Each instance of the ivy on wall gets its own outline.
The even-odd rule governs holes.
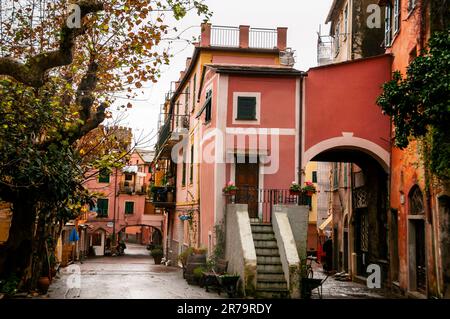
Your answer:
[[[383,85],[383,93],[378,97],[377,102],[385,114],[391,116],[395,129],[394,144],[401,149],[406,148],[412,139],[418,139],[423,145],[421,153],[424,163],[431,173],[442,180],[450,180],[450,44],[450,30],[435,32],[431,37],[428,44],[428,49],[424,51],[409,64],[405,78],[398,71],[394,72],[393,79]]]

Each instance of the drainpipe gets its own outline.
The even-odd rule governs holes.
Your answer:
[[[299,97],[300,101],[299,102],[299,140],[300,146],[299,144],[298,169],[298,183],[301,184],[302,180],[302,165],[303,137],[303,128],[302,124],[303,118],[303,89],[304,79],[307,75],[306,73],[304,76],[300,76],[300,80]]]

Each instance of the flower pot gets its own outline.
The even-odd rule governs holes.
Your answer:
[[[50,278],[48,277],[40,277],[38,280],[38,287],[39,289],[42,293],[46,293],[48,290],[50,283]]]
[[[301,194],[301,191],[290,190],[289,192],[291,196],[297,196]]]
[[[312,196],[314,193],[314,191],[306,191],[306,195],[308,196]]]
[[[162,260],[162,256],[153,256],[155,264],[156,265],[160,265]]]

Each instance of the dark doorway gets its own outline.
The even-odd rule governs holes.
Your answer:
[[[346,216],[344,222],[343,244],[344,245],[343,250],[344,250],[343,255],[344,253],[343,260],[343,265],[344,269],[342,269],[346,272],[348,272],[349,266],[349,257],[348,259],[349,251],[349,240],[348,230],[349,232],[348,223],[348,216]]]
[[[366,271],[368,263],[369,241],[369,230],[368,213],[366,208],[361,209],[357,209],[355,213],[355,250],[357,261],[357,274],[360,276],[366,277],[367,275]]]
[[[236,196],[236,203],[241,204],[248,204],[248,212],[250,218],[258,218],[258,194],[259,172],[259,166],[258,162],[254,163],[256,159],[248,156],[244,157],[236,156],[236,185],[238,189]]]
[[[443,291],[443,295],[445,299],[450,299],[450,241],[450,196],[441,196],[439,199],[439,207],[440,225],[441,233],[440,233],[442,268],[444,287]]]

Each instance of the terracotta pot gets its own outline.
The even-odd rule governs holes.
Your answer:
[[[162,260],[162,257],[164,256],[153,256],[155,264],[158,265],[160,265]]]
[[[289,192],[291,196],[297,196],[301,194],[301,191],[297,191],[291,190]]]
[[[306,192],[307,196],[311,196],[315,193],[312,191],[308,191]]]
[[[46,293],[48,290],[50,283],[50,278],[48,277],[40,277],[38,280],[38,286],[39,290],[40,290],[44,293]]]

